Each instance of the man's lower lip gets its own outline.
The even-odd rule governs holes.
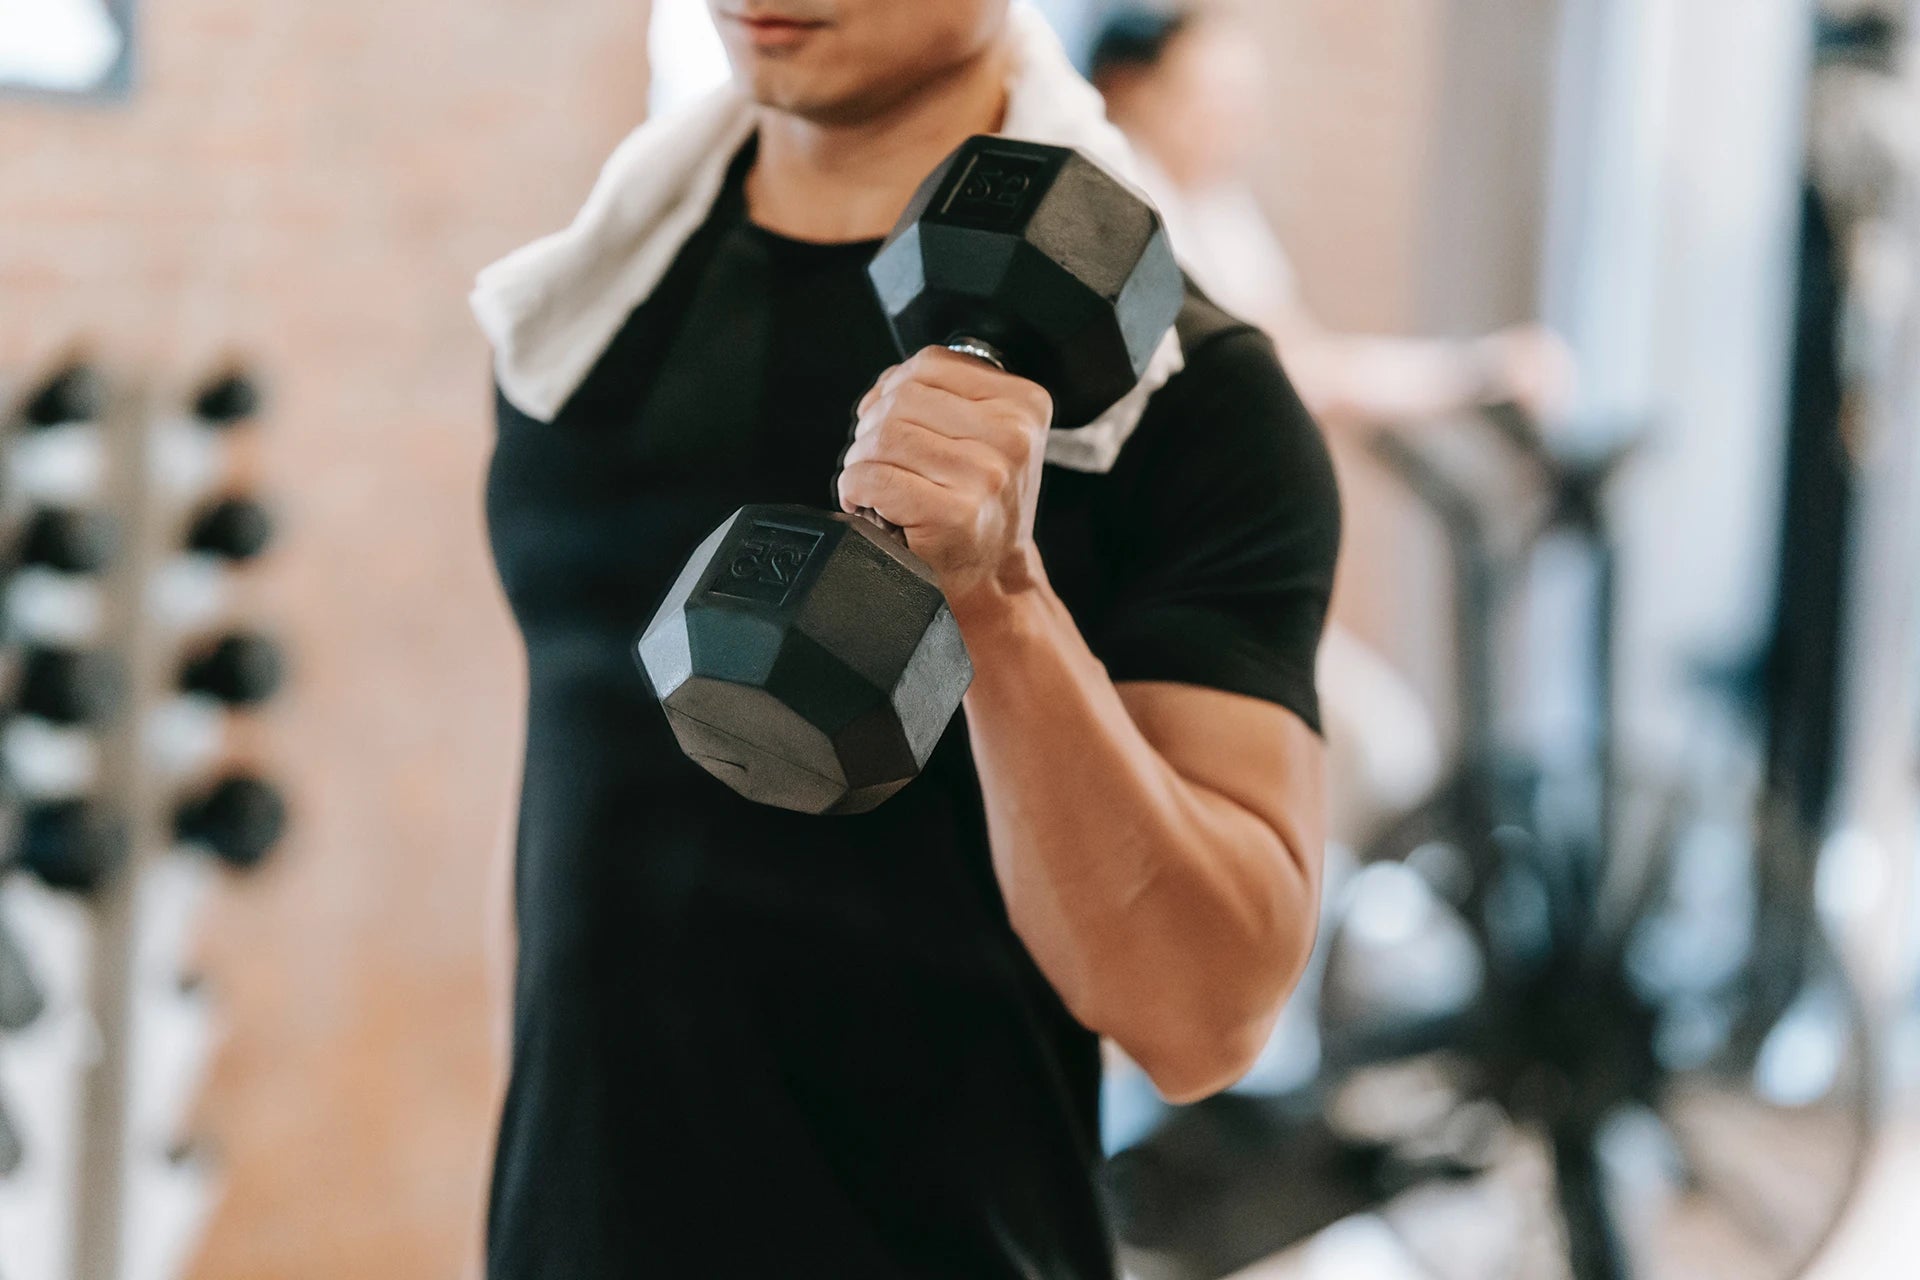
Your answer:
[[[823,28],[825,24],[794,21],[759,19],[736,19],[756,41],[777,42],[796,40]]]
[[[742,17],[736,20],[750,31],[817,31],[822,27],[826,27],[826,23],[804,23],[792,17]]]

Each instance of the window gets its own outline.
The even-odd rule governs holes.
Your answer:
[[[0,91],[22,91],[43,96],[121,97],[129,88],[132,50],[131,0],[0,0]]]
[[[649,30],[650,90],[650,114],[659,115],[673,111],[723,83],[728,78],[729,69],[724,49],[709,15],[706,0],[654,0]]]

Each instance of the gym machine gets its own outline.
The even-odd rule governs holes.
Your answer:
[[[1369,1213],[1398,1239],[1410,1266],[1435,1277],[1787,1277],[1801,1274],[1827,1241],[1856,1189],[1875,1130],[1878,1022],[1826,927],[1820,890],[1838,778],[1872,763],[1842,754],[1872,726],[1912,714],[1913,673],[1887,681],[1887,664],[1912,662],[1912,585],[1865,592],[1866,569],[1914,564],[1910,484],[1916,452],[1910,367],[1888,354],[1913,348],[1913,258],[1920,182],[1894,143],[1912,123],[1884,109],[1913,101],[1913,72],[1890,8],[1821,23],[1813,133],[1774,627],[1761,654],[1697,662],[1690,747],[1670,770],[1653,772],[1616,754],[1612,721],[1616,575],[1608,485],[1633,456],[1637,427],[1578,453],[1552,443],[1517,413],[1494,411],[1480,425],[1527,479],[1523,500],[1462,478],[1426,440],[1383,434],[1375,452],[1438,520],[1453,554],[1459,746],[1454,773],[1422,804],[1375,835],[1358,874],[1335,894],[1317,968],[1322,1069],[1309,1084],[1283,1096],[1226,1096],[1170,1115],[1110,1163],[1111,1196],[1138,1280],[1221,1276],[1305,1240],[1351,1214]],[[1502,625],[1545,538],[1585,560],[1590,740],[1574,759],[1516,750],[1503,732]],[[1444,956],[1447,981],[1407,982],[1407,952]],[[1877,488],[1879,526],[1862,529],[1858,502]]]

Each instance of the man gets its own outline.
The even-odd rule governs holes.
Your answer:
[[[943,350],[898,357],[863,271],[918,184],[965,137],[990,130],[1081,145],[1124,168],[1126,150],[1036,12],[1005,0],[715,0],[736,87],[627,141],[572,226],[488,269],[473,302],[495,346],[499,434],[487,497],[494,552],[528,651],[531,698],[516,863],[518,952],[512,1070],[492,1188],[488,1269],[495,1280],[633,1276],[1112,1277],[1114,1263],[1094,1190],[1100,1036],[1111,1036],[1174,1100],[1226,1087],[1252,1062],[1310,951],[1319,884],[1322,764],[1312,672],[1338,545],[1337,497],[1323,443],[1258,332],[1193,299],[1145,387],[1085,430],[1050,432],[1051,404],[1038,387]],[[936,570],[977,669],[964,710],[917,781],[870,815],[822,820],[752,805],[686,761],[629,655],[631,642],[701,538],[744,502],[817,502],[830,488],[844,509],[873,508]]]
[[[1236,18],[1214,7],[1127,6],[1110,15],[1091,43],[1088,72],[1141,158],[1143,184],[1164,211],[1182,263],[1215,301],[1272,333],[1296,387],[1311,410],[1331,427],[1428,419],[1486,403],[1511,400],[1548,419],[1567,409],[1573,378],[1571,355],[1556,334],[1528,324],[1467,341],[1343,334],[1322,327],[1299,295],[1293,268],[1248,183],[1265,110],[1266,67],[1261,63],[1258,41]]]

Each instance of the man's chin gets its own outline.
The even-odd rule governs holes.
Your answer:
[[[819,125],[830,126],[857,123],[871,114],[858,99],[827,92],[817,85],[800,85],[778,77],[754,77],[747,87],[748,95],[758,106]]]

